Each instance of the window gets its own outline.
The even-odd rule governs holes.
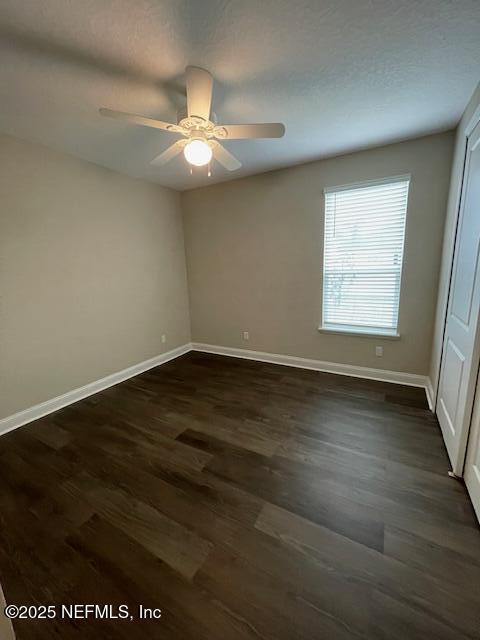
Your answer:
[[[387,180],[325,190],[324,276],[323,285],[323,310],[322,329],[337,331],[397,335],[397,328],[409,180],[408,175]]]

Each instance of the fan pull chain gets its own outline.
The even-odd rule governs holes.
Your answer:
[[[207,169],[207,177],[211,177],[211,166],[209,161]]]

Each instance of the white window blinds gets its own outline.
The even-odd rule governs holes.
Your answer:
[[[396,334],[397,328],[409,179],[405,176],[374,183],[325,190],[324,278],[323,283],[323,328],[364,333]]]

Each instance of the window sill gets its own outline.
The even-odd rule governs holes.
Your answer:
[[[366,338],[371,338],[393,340],[399,340],[401,337],[401,335],[397,333],[386,333],[367,331],[358,330],[352,329],[333,328],[327,327],[318,327],[318,331],[321,333],[341,335],[354,336]]]

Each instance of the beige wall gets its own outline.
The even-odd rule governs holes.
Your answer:
[[[426,375],[429,367],[443,230],[454,136],[448,132],[203,188],[182,193],[193,341],[242,348]],[[323,198],[323,188],[407,173],[412,173],[407,222],[404,264],[399,320],[400,340],[320,334],[317,329],[321,317]],[[384,358],[375,357],[376,344],[384,346]],[[250,332],[249,343],[241,340],[244,329]]]
[[[0,141],[0,418],[157,355],[189,341],[189,323],[182,221],[178,193],[120,175],[86,162],[2,135]],[[168,336],[166,344],[160,343],[163,332]]]
[[[3,640],[15,640],[15,636],[12,624],[10,619],[5,615],[4,611],[6,604],[5,598],[0,584],[0,638]]]
[[[466,128],[474,115],[480,108],[480,83],[468,104],[457,128],[446,217],[444,235],[437,303],[429,375],[432,386],[433,394],[436,398],[443,340],[444,324],[453,254],[454,242],[463,173],[466,145]]]

